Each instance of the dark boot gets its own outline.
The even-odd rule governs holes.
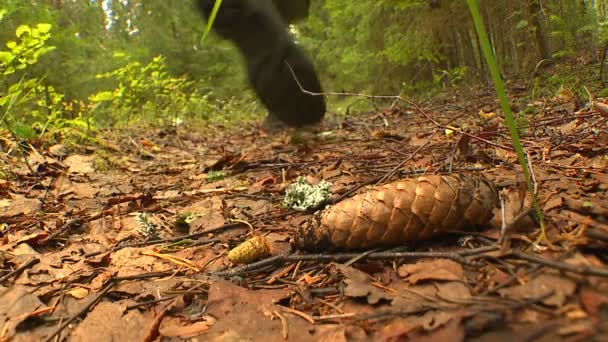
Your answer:
[[[293,41],[286,29],[287,22],[305,16],[308,9],[308,0],[224,0],[213,25],[215,31],[224,38],[232,41],[239,49],[247,64],[249,81],[254,90],[271,115],[291,126],[299,127],[316,123],[323,119],[326,109],[324,97],[304,93],[300,87],[309,92],[322,93],[322,88],[312,63],[305,54]],[[199,7],[204,15],[208,17],[216,0],[198,0]]]

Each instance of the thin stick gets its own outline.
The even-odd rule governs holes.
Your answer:
[[[556,269],[561,271],[570,272],[586,276],[591,276],[608,277],[608,268],[602,268],[584,265],[573,265],[553,260],[546,259],[533,255],[517,251],[513,251],[510,255],[516,258],[528,261],[539,264]]]
[[[312,254],[290,255],[281,255],[275,256],[250,264],[223,271],[211,273],[216,276],[230,277],[245,273],[253,272],[270,265],[280,264],[285,262],[308,261],[333,261],[337,262],[346,261],[360,257],[362,253],[337,253],[335,254]],[[480,247],[476,249],[464,250],[453,252],[393,252],[389,251],[383,252],[373,252],[362,259],[378,260],[385,259],[410,258],[418,259],[423,258],[444,258],[453,260],[462,264],[469,265],[473,264],[465,257],[491,252],[500,248],[497,245]]]
[[[13,276],[18,275],[26,269],[40,262],[40,259],[33,257],[28,260],[21,265],[16,269],[8,273],[1,277],[0,278],[0,283],[4,282],[5,281]]]
[[[110,283],[92,300],[79,311],[73,315],[64,322],[50,335],[43,342],[50,342],[59,334],[70,324],[76,319],[86,313],[100,301],[114,285],[114,281],[110,281]]]

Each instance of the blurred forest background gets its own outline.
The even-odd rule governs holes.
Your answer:
[[[228,124],[262,116],[265,112],[248,89],[240,57],[231,45],[212,36],[202,41],[205,24],[191,1],[177,0],[3,0],[0,4],[0,115],[3,130],[23,139],[47,136],[75,135],[85,140],[91,130],[136,124],[165,125],[180,123],[217,122]],[[309,19],[291,28],[295,38],[312,57],[327,91],[361,92],[377,95],[401,95],[413,99],[445,89],[478,85],[490,81],[467,5],[464,0],[313,0]],[[608,0],[479,0],[480,6],[503,76],[507,79],[525,81],[531,96],[553,95],[561,85],[581,93],[583,85],[591,86],[601,97],[603,93],[602,67],[608,42],[607,13]],[[330,112],[339,112],[355,98],[330,98]]]

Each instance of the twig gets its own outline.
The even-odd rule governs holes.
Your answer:
[[[504,323],[507,314],[540,303],[554,294],[554,290],[551,290],[538,297],[528,299],[524,301],[512,304],[498,310],[494,310],[490,311],[486,309],[483,309],[477,312],[466,321],[464,325],[467,336],[475,336],[480,334],[485,330],[489,328],[494,327],[499,324]]]
[[[137,274],[126,276],[116,277],[112,279],[115,282],[124,281],[139,280],[153,278],[160,278],[174,275],[177,273],[174,271],[168,271],[164,272],[152,272]]]
[[[303,93],[313,96],[325,96],[329,95],[340,96],[352,96],[361,97],[373,100],[380,99],[398,100],[407,104],[413,108],[438,128],[444,130],[448,129],[454,131],[454,132],[468,137],[475,140],[480,141],[492,146],[511,151],[515,151],[513,147],[502,145],[460,130],[452,126],[440,124],[439,122],[434,119],[417,104],[398,95],[370,95],[358,93],[352,93],[344,92],[340,93],[336,92],[324,92],[318,93],[309,91],[303,88],[291,66],[287,63],[286,63],[294,79]]]
[[[608,268],[602,268],[584,265],[573,265],[553,260],[546,259],[529,254],[517,251],[513,251],[506,257],[510,256],[542,265],[556,269],[561,271],[570,272],[581,275],[587,276],[591,276],[608,277]]]
[[[157,340],[159,336],[159,328],[162,322],[166,315],[170,310],[173,304],[169,303],[154,319],[147,333],[141,341],[147,342],[151,342]]]
[[[288,255],[281,255],[275,256],[250,264],[223,271],[211,273],[216,276],[230,277],[249,272],[256,271],[263,267],[286,262],[309,261],[332,261],[336,262],[347,261],[351,259],[360,257],[362,253],[337,253],[335,254],[310,254]],[[472,263],[466,259],[466,257],[493,251],[498,249],[498,246],[485,246],[480,248],[453,252],[375,252],[368,255],[363,259],[377,260],[386,259],[409,258],[419,259],[422,258],[443,258],[450,259],[465,265],[471,265]]]
[[[370,255],[375,253],[378,252],[378,249],[374,249],[362,253],[352,258],[344,263],[346,266],[350,266],[355,263],[359,261],[364,259]]]
[[[151,240],[139,243],[128,244],[122,245],[118,245],[113,247],[107,251],[98,251],[90,253],[85,255],[86,258],[91,257],[107,252],[114,252],[124,248],[137,248],[144,247],[152,245],[161,244],[167,244],[181,241],[189,239],[195,239],[205,235],[227,229],[235,228],[242,225],[242,223],[232,223],[208,229],[207,230],[191,234],[168,239]],[[217,242],[221,239],[209,239],[207,240],[194,242],[194,246],[210,243]]]
[[[439,130],[434,130],[425,143],[423,144],[410,154],[410,156],[402,161],[396,166],[388,173],[379,180],[378,183],[384,182],[388,180],[394,176],[402,166],[403,166],[408,162],[415,156],[424,148],[428,146],[435,135],[438,131]]]
[[[65,321],[50,335],[43,342],[50,342],[59,334],[69,325],[76,319],[86,313],[100,301],[116,283],[114,281],[110,281],[102,291],[98,293],[96,297],[87,304],[80,310]]]
[[[26,269],[40,262],[40,259],[33,257],[28,260],[14,270],[0,277],[0,283],[1,283],[14,276],[18,275]]]
[[[369,185],[376,183],[382,179],[382,177],[375,177],[370,179],[369,179],[358,184],[354,186],[350,189],[344,193],[333,200],[330,201],[329,204],[333,204],[339,202],[345,198],[349,197],[354,193],[363,187]]]
[[[313,318],[307,314],[301,311],[293,309],[286,307],[280,306],[282,311],[289,313],[290,313],[299,317],[300,317],[305,320],[311,324],[315,324],[315,322]]]
[[[222,271],[211,273],[216,276],[230,277],[249,272],[257,270],[270,265],[283,263],[285,261],[283,255],[277,255],[279,256],[274,256],[257,262],[242,266],[233,268],[225,271]]]
[[[49,342],[53,340],[58,334],[76,319],[81,316],[82,316],[92,309],[109,291],[116,284],[121,281],[137,280],[158,277],[163,277],[172,275],[175,272],[150,272],[148,273],[138,274],[134,275],[119,277],[115,277],[110,279],[105,287],[98,293],[96,297],[87,304],[80,310],[70,317],[64,322],[50,335],[43,342]]]
[[[283,339],[287,340],[289,336],[289,325],[287,320],[279,311],[275,310],[272,313],[280,319],[282,328],[282,335]]]
[[[521,338],[521,342],[532,342],[540,340],[542,336],[549,332],[553,331],[561,325],[565,323],[565,319],[560,319],[558,320],[552,321],[534,329],[529,333],[525,336]]]
[[[169,300],[175,299],[179,295],[171,295],[169,296],[160,298],[141,302],[135,303],[137,304],[128,305],[126,308],[127,311],[130,310],[144,306],[145,306],[162,302]]]
[[[70,230],[82,225],[86,222],[91,222],[89,221],[95,220],[103,216],[103,212],[97,212],[85,218],[79,218],[73,219],[64,224],[61,228],[54,232],[49,236],[45,239],[40,242],[41,246],[53,240],[57,239],[57,238]]]
[[[608,232],[605,231],[601,229],[593,228],[586,228],[585,231],[585,235],[590,238],[597,240],[603,241],[604,243],[608,243]]]
[[[498,241],[497,240],[497,244],[502,245],[506,237],[521,220],[528,216],[532,214],[535,210],[533,207],[529,207],[518,214],[512,221],[507,224],[504,224],[502,228],[501,229],[501,234]],[[502,208],[504,212],[504,204]],[[504,221],[504,213],[503,215],[503,223]]]

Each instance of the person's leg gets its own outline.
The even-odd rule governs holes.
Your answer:
[[[323,96],[314,96],[305,93],[301,90],[296,78],[304,89],[316,93],[323,92],[313,65],[304,52],[294,43],[286,30],[287,21],[300,18],[308,8],[308,0],[230,0],[224,0],[214,22],[214,30],[223,37],[230,40],[238,47],[247,63],[249,80],[258,97],[268,110],[270,115],[291,126],[302,126],[316,123],[322,120],[326,110]],[[215,0],[198,0],[199,7],[205,16],[209,16]],[[283,1],[287,1],[291,5],[286,5]],[[280,8],[274,6],[281,3]]]
[[[324,98],[322,95],[314,95],[309,93],[319,93],[323,91],[319,80],[315,72],[313,64],[302,50],[294,42],[289,42],[284,47],[283,52],[275,56],[261,60],[259,64],[249,64],[248,69],[251,83],[261,101],[271,114],[288,125],[298,127],[313,124],[322,120],[326,110]]]
[[[310,0],[272,0],[275,6],[279,12],[281,16],[286,23],[292,23],[296,21],[301,20],[307,17],[308,15],[310,4]]]

